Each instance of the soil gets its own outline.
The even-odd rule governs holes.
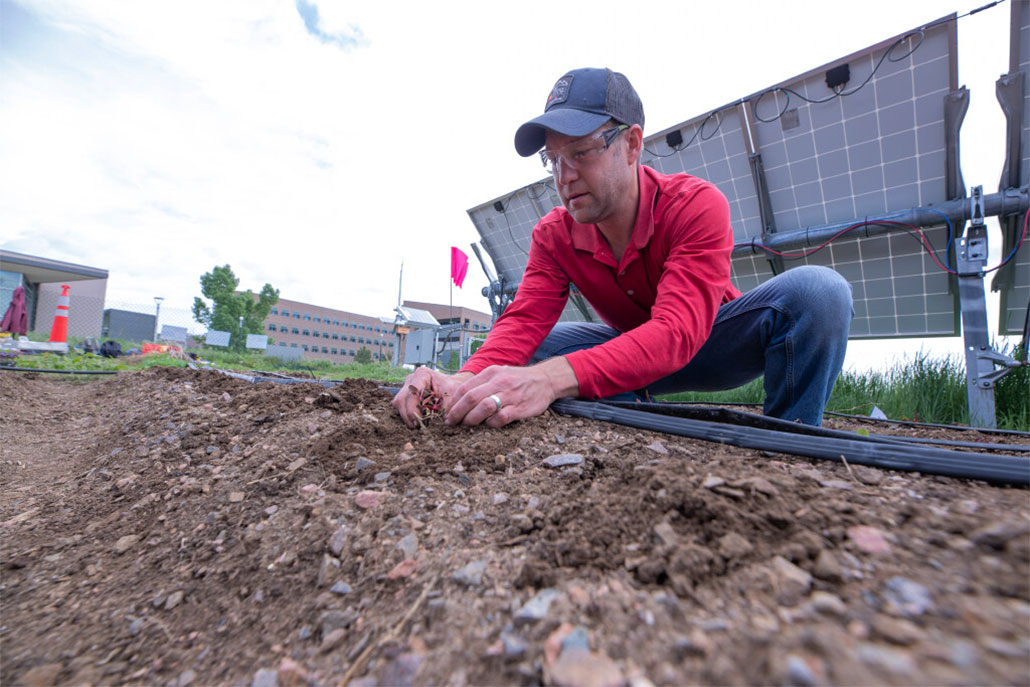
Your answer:
[[[496,685],[1027,684],[1030,680],[1030,496],[1026,489],[758,452],[549,413],[505,428],[451,428],[436,420],[419,430],[406,429],[389,406],[390,395],[371,381],[349,381],[340,386],[253,384],[207,370],[159,368],[82,381],[31,374],[0,374],[2,448],[0,504],[1,682],[5,685]],[[927,434],[966,441],[975,433],[934,429]],[[984,435],[992,443],[1028,443],[1025,436]],[[880,431],[912,435],[925,430],[890,426]],[[553,468],[543,462],[556,455],[570,464]]]

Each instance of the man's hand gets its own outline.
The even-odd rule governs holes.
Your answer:
[[[578,395],[578,384],[574,372],[565,358],[556,357],[530,367],[491,366],[485,369],[460,385],[445,402],[447,424],[477,425],[483,423],[493,427],[499,427],[514,421],[542,414],[556,398]],[[500,407],[494,399],[499,399]]]
[[[434,393],[444,401],[444,408],[448,407],[450,401],[462,383],[471,377],[471,373],[460,373],[453,375],[446,375],[425,367],[420,367],[407,377],[403,386],[394,397],[392,404],[400,415],[403,422],[412,429],[417,426],[422,415],[422,409],[420,403],[422,392],[426,389],[432,389]]]

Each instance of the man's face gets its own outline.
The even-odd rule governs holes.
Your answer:
[[[608,123],[586,136],[577,138],[569,137],[550,131],[546,133],[545,151],[553,151],[557,159],[553,174],[557,191],[563,204],[578,224],[596,224],[608,219],[619,205],[629,197],[627,190],[635,177],[635,160],[630,160],[625,147],[625,130],[615,135],[607,149],[599,150],[605,145],[601,133],[614,129],[617,125]]]

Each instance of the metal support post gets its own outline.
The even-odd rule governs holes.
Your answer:
[[[957,264],[959,293],[967,378],[967,396],[971,425],[994,429],[996,425],[994,385],[1006,371],[995,372],[995,362],[1005,363],[1006,357],[992,349],[988,332],[984,283],[984,271],[988,256],[988,239],[984,220],[982,187],[978,186],[973,188],[969,203],[970,220],[964,234],[958,241]]]

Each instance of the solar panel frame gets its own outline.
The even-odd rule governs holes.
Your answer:
[[[1022,86],[1022,110],[1018,130],[1009,129],[1008,151],[999,191],[1008,187],[1022,187],[1030,183],[1030,2],[1012,2],[1010,13],[1010,61],[1008,78],[1017,78]],[[1010,263],[1001,269],[991,285],[999,294],[999,333],[1003,335],[1022,335],[1028,306],[1030,302],[1030,241],[1025,240],[1013,256]],[[1003,259],[1012,253],[1024,226],[1024,217],[1001,219],[1003,242],[1001,254]],[[1017,151],[1018,159],[1012,159],[1012,151]],[[1002,82],[1006,77],[999,81],[999,99]]]
[[[958,131],[968,96],[958,89],[955,13],[927,24],[924,33],[906,32],[646,137],[642,162],[665,174],[684,172],[709,180],[728,198],[735,240],[740,244],[816,226],[848,223],[965,196],[958,163]],[[859,284],[853,338],[952,336],[960,332],[959,296],[947,277],[909,236],[903,234],[844,240],[802,260],[786,261],[737,249],[733,261],[733,283],[744,292],[780,271],[802,264],[845,265],[848,246],[868,253],[868,271],[875,274],[902,274],[901,266],[913,264],[919,271],[894,284],[875,280]],[[559,202],[550,179],[543,179],[467,211],[499,273],[510,283],[518,283],[526,263],[531,230],[537,221]],[[870,80],[853,94],[819,103],[808,103],[785,89],[818,101],[831,92],[823,81],[828,70],[848,64],[852,77],[842,90]],[[925,229],[940,249],[948,244],[945,225]],[[675,132],[686,143],[671,148],[666,138]],[[584,319],[569,305],[562,319]],[[889,96],[895,99],[882,108],[880,100]],[[897,285],[906,285],[914,291],[898,291]],[[772,104],[774,117],[762,110]]]

